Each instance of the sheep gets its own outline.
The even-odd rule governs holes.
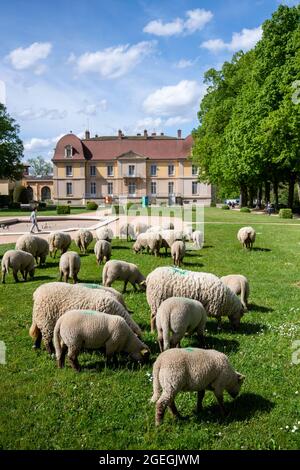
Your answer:
[[[180,266],[181,264],[185,255],[185,243],[182,241],[178,240],[174,242],[171,247],[171,256],[173,260],[175,266],[181,267]]]
[[[226,355],[215,350],[207,350],[196,348],[186,348],[184,349],[170,349],[161,353],[155,362],[153,368],[153,395],[151,399],[151,403],[156,403],[156,413],[155,422],[158,427],[162,422],[167,405],[173,416],[179,418],[181,418],[175,404],[175,399],[177,394],[182,391],[197,391],[197,413],[202,412],[202,403],[206,390],[213,391],[219,405],[222,416],[226,415],[223,400],[223,394],[225,389],[232,398],[236,398],[240,392],[241,386],[245,378],[243,375],[233,369]]]
[[[162,240],[162,247],[165,248],[166,255],[169,247],[170,249],[175,240],[183,240],[183,242],[186,238],[186,236],[183,231],[177,230],[164,230],[161,232]]]
[[[189,271],[170,266],[157,268],[148,275],[146,281],[146,292],[147,300],[151,310],[151,331],[154,331],[157,310],[161,303],[166,299],[173,296],[192,298],[201,302],[206,310],[208,315],[216,318],[218,322],[218,330],[221,326],[221,316],[227,315],[233,327],[236,328],[240,325],[240,320],[243,314],[243,308],[240,299],[215,275],[208,273]]]
[[[248,311],[248,301],[250,289],[248,280],[245,276],[237,274],[238,275],[230,275],[224,276],[220,278],[223,283],[233,291],[236,295],[240,295],[242,306],[243,304],[244,311]]]
[[[148,253],[150,249],[150,253],[156,255],[154,256],[158,256],[159,254],[162,242],[162,237],[159,233],[155,233],[147,232],[139,235],[138,236],[133,246],[133,250],[137,253],[143,249],[144,248],[148,249],[147,250]]]
[[[204,340],[204,333],[207,317],[206,311],[201,303],[195,300],[181,297],[170,297],[163,302],[157,310],[156,321],[160,351],[167,350],[167,349],[180,346],[180,342],[187,331],[190,334],[197,330],[199,343],[203,346]],[[170,341],[169,331],[173,333]]]
[[[134,226],[128,222],[120,227],[120,238],[126,237],[126,238],[128,242],[131,238],[132,240],[136,238],[135,233]]]
[[[248,226],[250,227],[245,227],[241,228],[238,232],[237,237],[239,241],[242,245],[244,247],[251,250],[254,242],[255,242],[256,234],[255,230],[252,227]]]
[[[49,253],[49,243],[44,239],[35,235],[29,234],[25,234],[18,238],[14,249],[25,251],[32,254],[36,261],[40,265],[44,264],[47,256]]]
[[[101,289],[106,292],[110,294],[126,309],[128,313],[133,313],[127,306],[125,303],[123,296],[119,291],[111,287],[108,287],[101,285],[93,283],[80,283],[79,286],[85,287],[93,289]]]
[[[117,315],[113,316],[105,313],[91,310],[69,310],[59,318],[55,326],[53,337],[57,362],[59,368],[64,367],[65,357],[67,351],[71,365],[76,371],[80,372],[80,366],[78,360],[78,355],[82,349],[97,349],[105,347],[106,351],[106,357],[109,359],[114,353],[123,351],[128,353],[135,360],[140,362],[151,354],[149,349],[133,332],[122,317]]]
[[[55,258],[56,256],[57,250],[61,250],[61,254],[64,254],[68,249],[71,243],[71,238],[69,234],[64,232],[60,232],[58,231],[56,232],[52,232],[49,236],[49,240],[48,238],[49,244],[50,256]]]
[[[198,248],[196,249],[201,249],[203,245],[203,232],[199,231],[201,230],[196,230],[192,233],[191,237],[193,242],[194,247]]]
[[[60,276],[60,280],[61,282],[64,276],[64,282],[68,282],[69,277],[73,278],[74,284],[77,283],[78,279],[78,273],[80,269],[81,262],[80,257],[77,252],[69,251],[61,255],[59,266]]]
[[[111,315],[118,315],[124,318],[129,327],[139,336],[141,336],[141,330],[131,317],[125,308],[114,297],[111,293],[106,292],[101,289],[91,289],[87,287],[83,287],[79,284],[75,285],[57,282],[46,283],[37,288],[33,295],[33,303],[32,324],[29,331],[30,336],[35,339],[34,348],[40,348],[42,338],[47,352],[52,353],[53,351],[52,338],[54,329],[56,322],[67,310],[78,309],[90,309],[104,312]]]
[[[9,250],[4,253],[1,264],[2,270],[2,283],[5,284],[5,277],[8,273],[10,268],[12,268],[15,282],[19,282],[17,273],[20,271],[25,282],[27,278],[28,273],[32,280],[34,276],[35,266],[35,261],[33,255],[24,251],[20,250]]]
[[[109,261],[111,256],[112,246],[111,248],[111,243],[106,240],[98,240],[95,245],[94,248],[94,252],[96,256],[97,262],[100,265],[105,258],[105,262]]]
[[[93,235],[89,230],[85,229],[80,229],[77,233],[75,238],[75,242],[78,247],[82,253],[83,252],[85,254],[89,244],[93,241]]]
[[[137,222],[134,226],[135,236],[136,239],[138,235],[147,231],[148,227],[149,228],[151,227],[147,224],[141,222]]]
[[[111,229],[107,227],[100,227],[100,228],[96,230],[96,236],[97,240],[106,240],[109,242],[111,242],[114,237],[114,233],[113,233],[112,229]]]
[[[125,293],[128,282],[131,283],[135,291],[137,291],[136,283],[139,285],[140,290],[145,290],[145,278],[139,270],[135,264],[119,260],[109,260],[105,265],[103,269],[102,276],[103,285],[110,287],[112,283],[116,280],[123,280],[124,284],[123,293]]]
[[[162,231],[162,227],[160,226],[150,226],[146,231],[145,233],[155,233],[160,232]]]
[[[162,229],[165,230],[173,230],[174,228],[174,224],[171,222],[167,222],[163,224]]]

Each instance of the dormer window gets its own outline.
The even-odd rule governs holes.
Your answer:
[[[73,149],[71,145],[67,145],[66,147],[65,145],[65,157],[70,158],[72,157],[73,153]]]

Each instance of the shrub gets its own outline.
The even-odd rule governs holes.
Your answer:
[[[240,212],[246,213],[250,213],[252,211],[247,207],[242,207],[240,210]]]
[[[18,202],[11,202],[9,205],[9,209],[20,209],[20,203]]]
[[[15,187],[13,193],[13,202],[27,204],[29,203],[29,194],[26,188],[27,187],[21,186],[23,185],[19,185]]]
[[[9,195],[0,195],[0,207],[9,206],[10,202],[10,198]]]
[[[216,207],[216,203],[215,202],[211,202],[210,205],[210,207]]]
[[[46,208],[46,202],[42,201],[39,201],[38,206],[39,209],[42,209]]]
[[[223,210],[229,210],[229,206],[227,205],[222,205],[221,208]]]
[[[86,207],[89,210],[97,210],[98,208],[98,204],[96,202],[92,201],[88,201]]]
[[[57,207],[57,214],[60,215],[65,214],[69,214],[71,213],[70,206],[68,205],[60,205],[58,206]]]
[[[279,213],[279,217],[282,218],[287,219],[291,219],[293,218],[292,211],[291,209],[280,209]]]

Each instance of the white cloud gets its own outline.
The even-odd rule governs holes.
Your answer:
[[[43,74],[44,74],[47,69],[47,66],[44,64],[39,64],[34,71],[34,74],[38,76],[42,75]]]
[[[50,53],[52,48],[52,44],[48,42],[42,43],[35,42],[25,49],[21,47],[14,50],[9,53],[8,57],[12,65],[15,69],[20,70],[27,69],[35,65],[39,60],[47,58]]]
[[[117,78],[123,76],[131,70],[147,56],[153,52],[155,47],[155,41],[144,41],[131,46],[129,44],[112,47],[96,52],[89,52],[85,53],[76,59],[77,69],[79,73],[95,72],[100,74],[104,78]]]
[[[51,146],[55,146],[58,141],[64,134],[59,135],[53,138],[49,138],[45,139],[41,138],[36,138],[34,137],[24,143],[24,147],[25,151],[35,151],[44,150],[50,147]],[[47,152],[50,153],[51,151]]]
[[[78,113],[87,115],[88,116],[93,116],[97,115],[97,112],[100,111],[107,111],[108,104],[106,99],[102,99],[99,103],[90,104],[86,102],[85,102],[83,107],[79,110],[78,109]]]
[[[55,120],[64,119],[67,115],[67,111],[65,110],[51,109],[42,108],[35,110],[34,111],[32,108],[28,108],[14,114],[20,119],[23,120],[31,120],[42,119],[47,118],[51,120]]]
[[[182,59],[180,60],[176,63],[174,64],[176,68],[177,68],[181,69],[190,67],[194,65],[194,62],[190,60]]]
[[[211,39],[206,41],[201,44],[201,47],[215,53],[223,50],[227,50],[232,52],[240,50],[247,51],[254,47],[257,42],[261,39],[262,35],[262,27],[261,26],[251,29],[244,28],[241,32],[234,32],[232,35],[231,41],[227,43],[220,39]]]
[[[164,124],[167,127],[172,127],[178,125],[184,124],[192,121],[192,117],[175,116],[167,119]]]
[[[0,80],[0,103],[1,103],[5,105],[6,103],[6,86],[4,81]]]
[[[161,88],[152,93],[144,100],[143,105],[145,111],[150,114],[164,116],[181,115],[191,111],[192,108],[199,103],[200,98],[203,93],[203,90],[196,81],[182,80],[177,85],[167,86]]]
[[[158,36],[169,36],[183,34],[191,34],[198,30],[202,30],[207,23],[214,17],[211,11],[202,9],[196,9],[194,10],[190,10],[185,13],[187,19],[177,18],[172,21],[167,23],[163,23],[162,19],[154,20],[150,21],[143,29],[144,32]]]
[[[154,130],[161,129],[163,126],[163,121],[161,118],[145,117],[145,118],[138,120],[136,125],[136,129],[134,129],[138,132],[141,131],[145,129],[156,129]]]

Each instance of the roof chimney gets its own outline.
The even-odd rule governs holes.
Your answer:
[[[85,139],[90,139],[90,132],[91,131],[87,130],[85,132]]]
[[[164,133],[163,132],[159,135],[164,136]]]
[[[178,131],[177,129],[177,138],[180,139],[181,139],[182,130],[181,132],[180,128]]]
[[[147,138],[148,136],[147,130],[145,128],[144,133],[144,137]]]
[[[156,132],[154,132],[150,135],[155,136],[156,136]]]
[[[122,139],[122,131],[120,130],[118,130],[118,139]]]
[[[141,136],[141,133],[137,133],[137,136]]]

